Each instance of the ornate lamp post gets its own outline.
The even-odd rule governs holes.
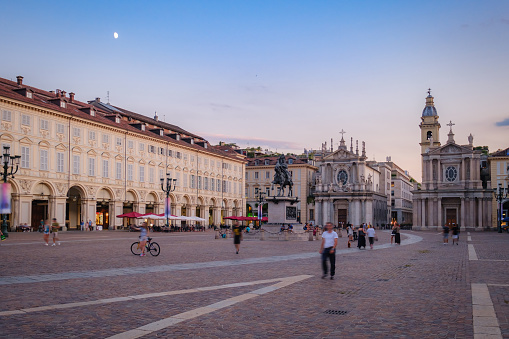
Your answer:
[[[261,227],[262,220],[263,216],[263,207],[264,197],[266,194],[266,193],[259,190],[257,194],[255,195],[257,199],[258,205],[258,216],[259,226]]]
[[[497,217],[498,225],[497,223],[498,229],[498,233],[502,233],[501,222],[502,224],[502,218],[503,208],[502,201],[508,198],[509,196],[507,191],[499,182],[498,187],[498,192],[496,187],[493,189],[496,201],[497,201],[498,205],[498,210]]]
[[[18,170],[19,166],[19,159],[22,157],[18,155],[16,156],[10,156],[10,146],[4,146],[3,163],[3,182],[6,183],[8,182],[8,178],[10,177],[14,178],[14,174],[16,174]],[[7,214],[3,214],[2,217],[3,222],[2,223],[2,232],[6,238],[8,236],[7,223]],[[10,199],[10,196],[5,198]]]
[[[169,201],[169,196],[171,192],[175,191],[177,179],[172,179],[171,177],[171,173],[167,173],[166,176],[166,183],[165,181],[165,177],[160,179],[161,183],[161,187],[162,191],[166,193],[165,209],[166,223],[166,227],[169,227],[169,217],[170,213],[169,208],[170,210]]]

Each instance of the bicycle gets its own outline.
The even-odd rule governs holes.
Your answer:
[[[160,246],[155,242],[151,242],[152,238],[149,237],[146,243],[146,253],[148,252],[149,253],[153,256],[158,256],[160,253]],[[135,255],[139,255],[143,252],[139,245],[140,241],[135,241],[131,246],[131,252]]]

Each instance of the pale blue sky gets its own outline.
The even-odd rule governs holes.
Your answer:
[[[151,116],[156,110],[160,117],[215,142],[222,140],[287,151],[301,152],[303,148],[318,148],[332,137],[337,148],[340,129],[346,129],[346,138],[365,140],[369,157],[381,160],[390,155],[394,161],[420,179],[419,124],[427,89],[431,86],[442,125],[441,141],[445,142],[448,129],[445,125],[451,119],[455,124],[456,142],[467,144],[467,134],[473,133],[475,145],[488,145],[492,151],[508,146],[509,119],[509,1],[174,1],[10,1],[0,0],[0,25],[1,37],[0,76],[13,79],[22,74],[27,84],[50,90],[59,89],[76,92],[77,99],[84,101],[99,97],[104,101],[108,90],[113,104]],[[113,32],[118,32],[119,38],[113,39]],[[495,124],[506,120],[502,127]]]

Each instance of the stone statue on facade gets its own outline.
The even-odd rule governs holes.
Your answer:
[[[278,159],[275,168],[274,180],[272,181],[272,185],[279,185],[278,190],[277,196],[284,196],[285,189],[288,185],[289,189],[288,197],[290,197],[293,192],[293,183],[291,175],[288,169],[288,165],[286,163],[285,156],[281,155]]]

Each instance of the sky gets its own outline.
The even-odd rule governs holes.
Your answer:
[[[419,180],[421,175],[419,122],[429,87],[432,91],[441,124],[440,142],[446,143],[448,128],[445,124],[453,120],[456,143],[467,144],[467,136],[472,132],[476,146],[489,146],[490,151],[509,147],[509,1],[442,1],[319,1],[278,0],[222,1],[14,1],[0,0],[0,77],[14,79],[21,74],[26,84],[48,90],[60,89],[76,93],[77,100],[86,101],[98,97],[115,105],[149,116],[156,112],[161,119],[204,137],[212,143],[222,141],[286,152],[302,153],[303,149],[320,149],[322,142],[333,140],[337,149],[342,129],[346,131],[345,139],[365,141],[368,158],[384,161],[387,156]]]

